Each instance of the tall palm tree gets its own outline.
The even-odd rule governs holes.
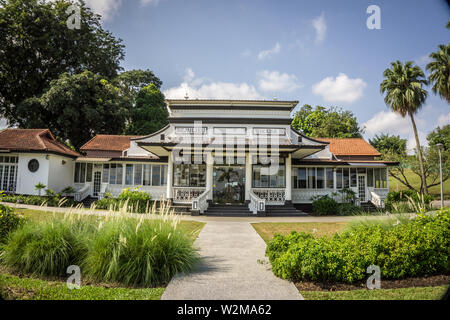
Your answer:
[[[450,102],[450,44],[446,45],[439,45],[439,50],[430,54],[429,57],[434,60],[427,64],[426,69],[430,72],[429,81],[433,85],[432,89],[435,94],[439,94],[442,98],[446,99],[449,104]]]
[[[422,150],[421,148],[414,116],[423,105],[427,97],[427,91],[421,87],[427,84],[424,73],[420,68],[409,61],[404,64],[401,61],[391,62],[391,69],[386,69],[383,74],[384,79],[380,85],[381,94],[386,94],[384,100],[387,106],[403,117],[409,115],[411,120],[416,142],[417,151],[422,180],[421,191],[423,190],[426,195],[428,192],[423,163]]]

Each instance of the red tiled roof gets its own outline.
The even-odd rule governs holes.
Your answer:
[[[381,154],[372,146],[362,138],[315,138],[318,140],[331,143],[329,145],[330,152],[338,156],[380,156]]]
[[[6,129],[0,132],[0,150],[6,150],[23,152],[26,151],[35,151],[50,152],[73,157],[77,157],[80,155],[63,144],[59,142],[54,138],[49,129]]]
[[[122,151],[127,150],[130,146],[130,138],[139,138],[143,136],[111,135],[106,135],[100,134],[97,135],[81,147],[80,150],[85,151]]]

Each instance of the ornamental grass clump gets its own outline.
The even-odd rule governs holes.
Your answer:
[[[66,275],[67,267],[71,265],[78,265],[82,262],[87,249],[85,243],[85,236],[89,234],[89,225],[80,220],[72,221],[53,218],[53,219],[43,222],[35,222],[29,221],[12,233],[4,247],[1,255],[1,259],[3,264],[20,272],[36,275],[47,276],[62,276]]]
[[[82,277],[101,282],[111,282],[124,285],[143,286],[154,286],[166,283],[177,273],[191,270],[198,258],[192,239],[189,235],[178,227],[179,219],[170,209],[169,205],[163,204],[157,209],[153,205],[151,214],[142,215],[138,218],[126,211],[126,205],[119,211],[110,212],[104,216],[86,215],[86,211],[76,208],[61,219],[55,216],[51,219],[43,221],[29,221],[10,234],[0,256],[1,263],[22,273],[44,276],[67,276],[66,271],[70,265],[80,265]]]
[[[197,254],[188,235],[177,227],[179,221],[173,216],[165,216],[152,219],[129,219],[120,217],[108,220],[99,224],[95,236],[89,239],[88,251],[82,267],[89,276],[96,280],[136,286],[154,286],[169,282],[176,273],[190,271],[197,260]]]

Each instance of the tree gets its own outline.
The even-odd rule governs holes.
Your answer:
[[[386,94],[384,100],[387,106],[403,117],[409,115],[411,120],[416,142],[416,148],[420,167],[422,184],[424,189],[420,191],[428,194],[427,186],[423,161],[423,157],[414,116],[423,105],[427,97],[427,91],[421,87],[427,84],[423,71],[418,66],[414,66],[410,60],[404,64],[401,61],[391,62],[391,69],[386,69],[383,74],[384,79],[380,85],[380,90],[382,94]]]
[[[312,137],[348,138],[361,137],[363,130],[359,126],[356,118],[351,111],[345,111],[339,108],[331,107],[327,109],[321,106],[316,106],[314,110],[310,105],[305,104],[295,115],[292,122],[294,129],[301,131],[306,135]]]
[[[369,143],[382,154],[393,154],[397,155],[401,157],[406,156],[406,148],[407,140],[401,138],[397,135],[380,134],[382,135],[376,135],[373,139],[369,139]]]
[[[39,182],[39,183],[35,185],[35,190],[37,190],[39,195],[40,197],[41,195],[41,190],[46,188],[46,185],[42,184],[44,183]]]
[[[411,170],[416,176],[421,177],[421,171],[417,156],[400,156],[394,153],[388,153],[383,156],[385,160],[399,161],[399,165],[390,169],[389,174],[395,179],[410,189],[419,192],[427,187],[427,189],[440,184],[439,159],[438,151],[436,147],[436,143],[442,143],[444,146],[442,153],[443,183],[450,178],[450,125],[447,125],[441,128],[439,127],[427,135],[428,147],[422,149],[425,161],[424,162],[424,170],[426,178],[426,186],[422,178],[420,188],[415,187],[411,180],[410,175],[408,175],[407,170]]]
[[[28,99],[19,105],[20,113],[23,117],[18,119],[24,128],[48,127],[62,142],[68,140],[77,150],[95,135],[100,133],[119,134],[123,132],[128,111],[124,106],[128,104],[128,99],[120,95],[120,90],[104,78],[89,71],[86,71],[80,74],[72,75],[65,73],[51,82],[50,89],[41,96]]]
[[[448,103],[450,103],[450,44],[446,45],[439,45],[439,50],[430,54],[429,56],[433,61],[426,65],[426,69],[430,72],[429,79],[430,84],[433,84],[432,90],[435,94],[439,94],[442,98],[447,100]]]
[[[146,135],[155,132],[159,130],[168,124],[168,113],[165,102],[164,96],[155,84],[150,84],[139,91],[136,98],[136,105],[132,109],[130,115],[130,122],[126,130],[126,134],[137,135]]]
[[[23,117],[18,109],[19,105],[28,98],[40,96],[49,86],[51,81],[58,78],[62,73],[76,74],[82,72],[86,69],[110,79],[116,76],[120,68],[120,62],[124,57],[124,47],[121,39],[117,39],[109,32],[103,29],[100,22],[100,16],[96,15],[81,0],[79,4],[81,12],[81,29],[68,29],[66,22],[69,16],[66,12],[67,8],[73,3],[79,3],[72,1],[19,0],[0,0],[0,114],[8,119],[10,124],[22,124],[17,119]]]
[[[160,89],[162,85],[162,81],[150,70],[141,70],[133,70],[125,71],[121,73],[114,79],[113,83],[122,90],[123,94],[128,95],[134,102],[136,97],[140,90],[149,85],[154,84],[157,89]]]

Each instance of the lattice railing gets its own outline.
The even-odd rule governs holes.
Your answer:
[[[265,200],[267,204],[284,204],[285,202],[286,196],[286,192],[284,188],[282,189],[277,189],[273,188],[267,189],[263,189],[257,188],[259,189],[252,189],[252,190],[257,197]]]

